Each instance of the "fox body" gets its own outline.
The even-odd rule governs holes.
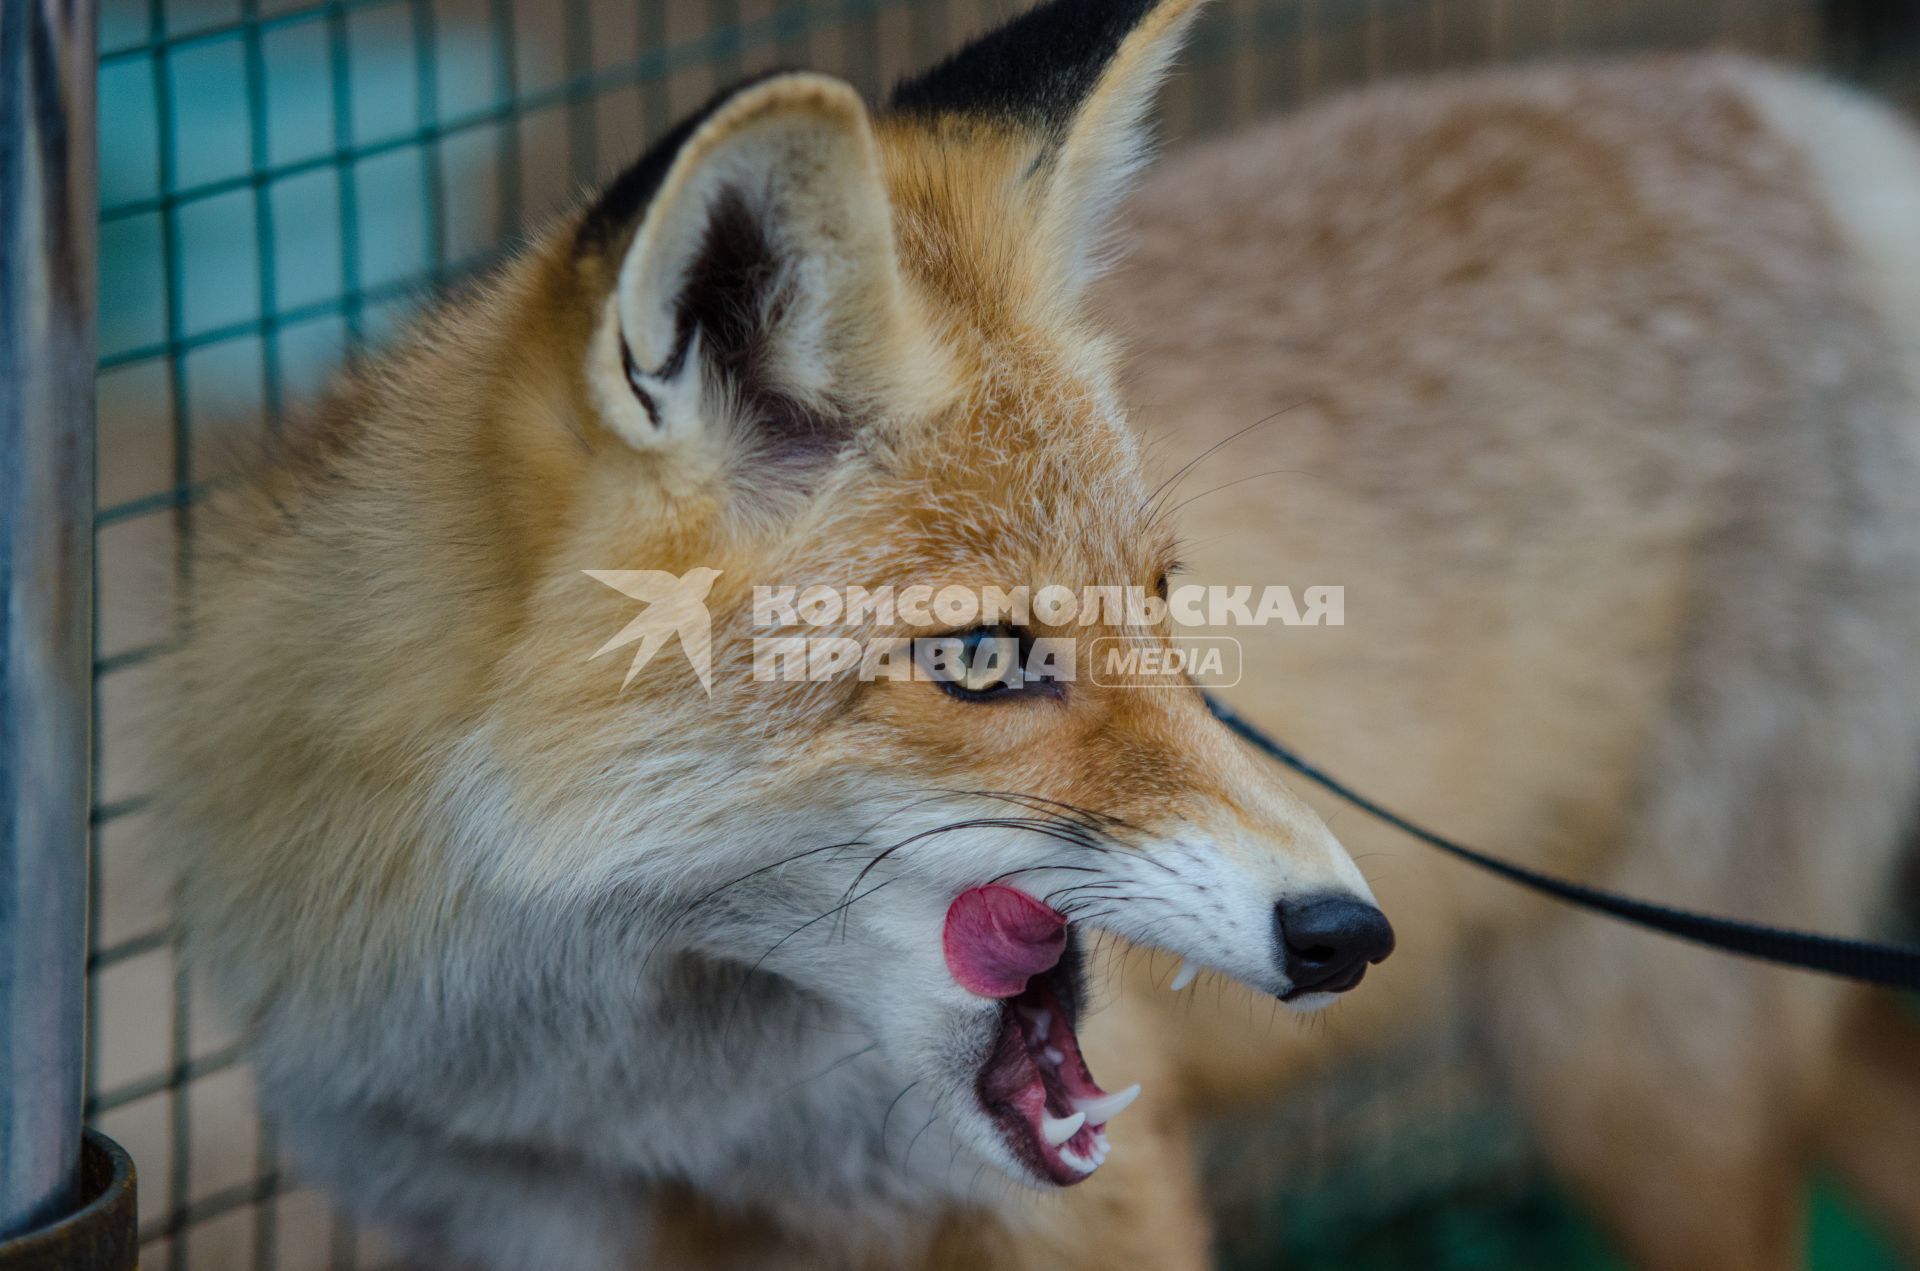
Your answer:
[[[1914,670],[1920,433],[1920,144],[1903,120],[1843,91],[1732,58],[1518,72],[1376,91],[1170,158],[1131,206],[1129,251],[1101,299],[1129,336],[1131,393],[1148,434],[1216,461],[1196,469],[1180,519],[1195,574],[1224,582],[1276,570],[1290,582],[1344,584],[1346,626],[1249,637],[1234,705],[1372,796],[1458,838],[1633,893],[1781,924],[1857,933],[1886,931],[1912,896],[1910,833],[1919,677]],[[1402,953],[1308,1035],[1268,1037],[1196,1005],[1161,1030],[1190,1096],[1219,1107],[1446,1011],[1478,1018],[1546,1153],[1646,1267],[1797,1267],[1801,1186],[1810,1162],[1837,1164],[1920,1252],[1920,1048],[1897,1010],[1828,982],[1701,952],[1517,894],[1351,814],[1336,823],[1401,935]]]
[[[256,473],[209,508],[168,716],[160,831],[181,850],[181,925],[251,1037],[264,1093],[302,1168],[425,1260],[493,1268],[769,1265],[1198,1266],[1208,1249],[1191,1139],[1206,1114],[1445,1009],[1488,1006],[1551,1150],[1648,1264],[1787,1266],[1793,1237],[1783,1198],[1818,1126],[1873,1089],[1860,1176],[1920,1233],[1884,1130],[1917,1112],[1897,1073],[1898,1027],[1844,1058],[1841,1032],[1868,1015],[1831,984],[1748,968],[1557,914],[1442,872],[1358,825],[1405,947],[1312,1038],[1247,1029],[1244,1002],[1174,998],[1152,982],[1152,949],[1294,1006],[1322,1006],[1392,947],[1366,879],[1317,814],[1222,729],[1188,685],[755,679],[753,585],[1163,588],[1177,548],[1206,580],[1343,584],[1348,625],[1249,637],[1237,705],[1410,811],[1549,865],[1730,911],[1851,930],[1872,923],[1895,877],[1920,742],[1920,248],[1920,160],[1896,123],[1840,94],[1731,61],[1533,73],[1375,95],[1182,157],[1112,221],[1144,153],[1142,122],[1193,5],[1056,0],[870,107],[825,76],[777,73],[723,94],[583,208],[342,382]],[[1125,401],[1170,450],[1299,471],[1225,489],[1169,516]],[[593,657],[634,614],[608,570],[692,583],[643,660]],[[1113,615],[1014,635],[1163,647],[1168,624]],[[1001,895],[965,928],[1024,968],[1001,990],[955,943],[967,897]],[[903,634],[871,615],[827,628],[868,640]],[[1095,948],[1115,953],[1105,992],[1083,974]]]

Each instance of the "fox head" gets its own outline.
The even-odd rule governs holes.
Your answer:
[[[373,958],[436,974],[486,942],[487,921],[604,940],[575,963],[538,939],[495,955],[560,998],[599,978],[632,986],[698,963],[743,967],[828,1005],[872,1040],[899,1080],[917,1082],[964,1146],[1027,1182],[1071,1184],[1105,1159],[1104,1123],[1131,1097],[1098,1088],[1076,1044],[1081,949],[1094,931],[1153,946],[1302,1006],[1348,988],[1391,944],[1361,876],[1322,823],[1215,720],[1190,685],[1027,679],[981,650],[1049,642],[1166,645],[1166,623],[1109,611],[1096,620],[911,630],[899,617],[841,612],[805,634],[883,642],[943,636],[948,675],[757,677],[755,586],[1165,589],[1175,550],[1116,387],[1116,355],[1084,306],[1116,203],[1146,156],[1150,102],[1196,8],[1194,0],[1054,0],[868,106],[850,86],[817,73],[771,73],[722,94],[513,263],[344,384],[292,452],[239,495],[202,554],[176,755],[175,836],[201,845],[182,903],[262,1022],[305,993],[334,1003],[374,991]],[[592,655],[669,594],[674,621],[634,626],[647,658]],[[647,591],[617,585],[618,571],[648,571]]]

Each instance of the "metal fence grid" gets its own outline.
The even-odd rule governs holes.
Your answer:
[[[239,1041],[178,971],[163,894],[143,862],[143,791],[129,722],[173,637],[173,604],[196,497],[221,475],[221,446],[251,428],[270,427],[362,342],[377,338],[431,289],[487,262],[518,232],[618,166],[722,83],[778,63],[833,71],[872,91],[1023,6],[1013,0],[104,0],[100,17],[101,275],[95,673],[96,742],[87,1117],[134,1152],[143,1178],[143,1264],[172,1270],[377,1266],[385,1255],[294,1181],[255,1105]],[[1231,0],[1208,15],[1163,110],[1173,139],[1273,111],[1373,78],[1559,53],[1726,45],[1837,69],[1909,91],[1920,82],[1910,0]]]

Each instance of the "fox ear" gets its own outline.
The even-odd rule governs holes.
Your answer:
[[[1041,243],[1059,267],[1064,288],[1076,297],[1101,268],[1111,215],[1132,180],[1153,155],[1150,115],[1158,89],[1205,0],[1050,0],[966,47],[926,74],[901,84],[889,100],[894,113],[935,122],[948,117],[1018,130],[1031,139],[1031,162],[1019,179],[1035,184]]]
[[[849,85],[818,74],[783,73],[758,79],[718,98],[611,185],[580,226],[580,244],[606,253],[614,279],[590,353],[589,372],[603,415],[618,434],[638,448],[694,447],[725,463],[741,456],[796,462],[832,456],[856,423],[902,386],[920,324],[901,279],[876,140],[865,105]],[[612,251],[637,216],[638,222],[616,263]]]

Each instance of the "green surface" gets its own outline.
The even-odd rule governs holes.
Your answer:
[[[1815,1271],[1912,1271],[1896,1254],[1891,1243],[1840,1187],[1823,1181],[1814,1191],[1808,1266]]]
[[[1260,1271],[1283,1267],[1290,1271],[1478,1271],[1494,1268],[1551,1268],[1555,1271],[1629,1271],[1626,1263],[1609,1249],[1603,1236],[1568,1197],[1545,1185],[1517,1193],[1506,1187],[1469,1188],[1419,1204],[1375,1222],[1348,1226],[1297,1221],[1272,1250],[1229,1257],[1222,1262],[1223,1271]],[[1835,1184],[1824,1179],[1812,1188],[1807,1260],[1808,1271],[1911,1271],[1853,1201]]]

